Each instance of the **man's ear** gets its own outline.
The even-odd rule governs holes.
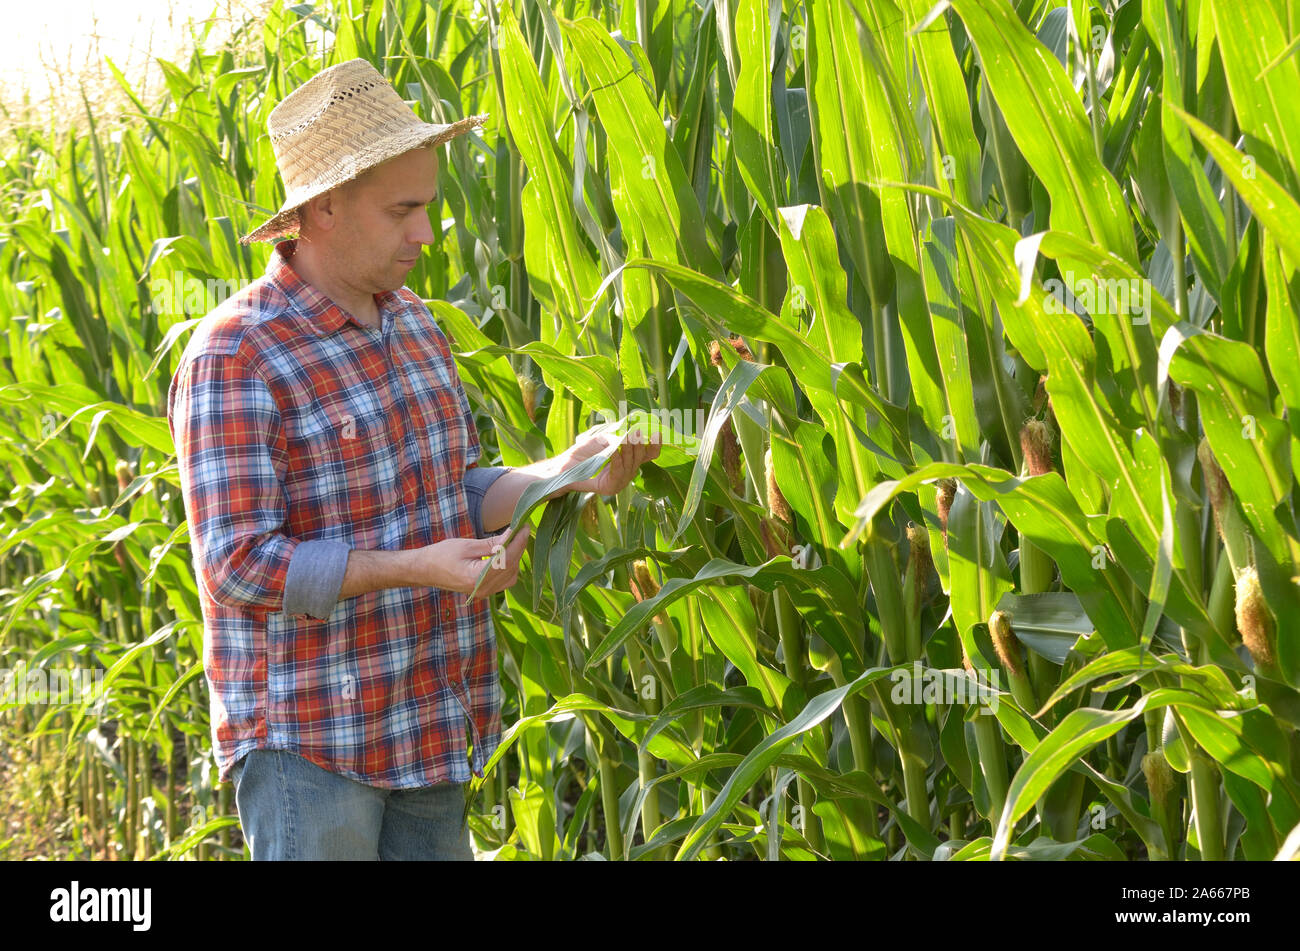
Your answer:
[[[340,204],[335,190],[331,190],[313,198],[303,205],[299,213],[302,226],[306,229],[312,231],[331,231],[337,222],[337,214]]]

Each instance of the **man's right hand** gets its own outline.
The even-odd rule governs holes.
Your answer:
[[[519,562],[530,535],[526,526],[507,547],[500,547],[506,533],[482,539],[458,538],[448,539],[420,548],[395,551],[353,549],[350,553],[339,595],[339,600],[393,587],[435,587],[466,594],[471,593],[486,564],[492,564],[475,598],[485,598],[508,588],[517,582]]]
[[[529,529],[525,526],[508,546],[502,547],[506,532],[483,539],[454,538],[441,541],[417,550],[414,555],[417,574],[426,585],[467,594],[472,592],[485,566],[490,563],[488,573],[475,598],[485,598],[511,587],[517,582],[520,559],[529,539]]]

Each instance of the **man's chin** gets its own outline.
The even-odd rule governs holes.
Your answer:
[[[400,289],[405,286],[405,281],[411,270],[411,267],[395,267],[388,272],[379,283],[381,283],[385,291],[395,291]]]

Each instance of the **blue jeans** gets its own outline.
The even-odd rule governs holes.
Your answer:
[[[466,783],[443,783],[419,789],[387,789],[372,787],[328,771],[289,751],[256,750],[241,759],[232,773],[240,822],[253,860],[473,860],[466,817]]]

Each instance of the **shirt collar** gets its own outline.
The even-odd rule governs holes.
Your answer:
[[[289,263],[297,245],[296,238],[278,242],[273,249],[264,273],[264,278],[281,290],[295,309],[308,319],[310,325],[319,337],[336,332],[347,324],[368,330],[373,329],[359,323],[354,316],[345,311],[319,290],[301,278]],[[396,291],[388,291],[373,295],[380,312],[382,326],[385,313],[391,313],[396,316],[402,309],[404,302]]]

